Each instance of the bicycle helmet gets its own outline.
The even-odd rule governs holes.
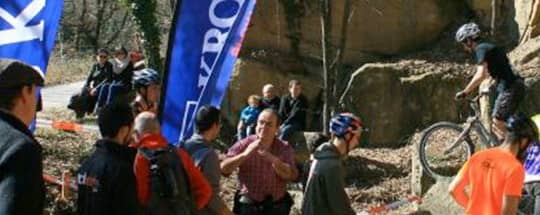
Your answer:
[[[133,86],[137,89],[139,88],[148,86],[152,84],[159,84],[160,80],[158,73],[153,69],[149,68],[145,68],[134,72],[133,81]]]
[[[537,142],[539,135],[537,125],[536,127],[535,122],[527,117],[521,114],[516,114],[509,117],[506,123],[506,128],[508,132],[512,132],[520,138],[526,138],[530,140],[528,141],[532,141]]]
[[[470,22],[472,23],[468,23],[461,26],[456,33],[455,38],[456,41],[458,42],[462,42],[466,40],[468,38],[475,39],[479,37],[481,33],[481,31],[479,27],[476,23]]]
[[[334,134],[336,136],[342,138],[348,133],[360,133],[362,130],[363,123],[362,122],[358,117],[351,113],[342,113],[335,116],[333,117],[330,123],[330,132]]]

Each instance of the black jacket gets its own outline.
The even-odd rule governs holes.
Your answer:
[[[275,97],[271,99],[267,99],[263,97],[261,101],[262,107],[262,109],[270,108],[274,110],[279,112],[280,102],[280,97],[276,96]]]
[[[117,82],[121,82],[125,87],[126,92],[127,91],[131,90],[132,86],[132,81],[134,73],[134,68],[132,63],[130,62],[129,62],[126,68],[123,69],[121,73],[118,74],[112,73],[112,79]]]
[[[111,214],[140,214],[140,206],[137,198],[136,181],[133,170],[133,160],[131,151],[126,146],[122,146],[109,140],[98,140],[95,146],[95,150],[91,156],[82,163],[77,176],[78,190],[78,214],[91,215],[98,214],[102,215]]]
[[[42,214],[44,205],[45,195],[45,188],[42,176],[43,172],[42,159],[42,149],[24,123],[14,116],[6,112],[0,110],[0,207],[0,214],[17,214]]]
[[[106,61],[104,65],[102,66],[97,63],[92,66],[84,87],[87,88],[94,88],[96,87],[103,82],[108,82],[112,81],[113,70],[113,66],[110,62]]]
[[[345,170],[342,164],[340,154],[335,146],[329,143],[325,143],[318,147],[315,153],[313,154],[315,159],[308,181],[305,191],[302,206],[302,214],[307,215],[325,215],[329,214],[336,215],[355,215],[355,211],[351,208],[349,199],[345,191]]]
[[[293,99],[290,95],[286,95],[281,98],[281,101],[279,111],[280,116],[282,120],[282,125],[288,125],[293,124],[298,125],[301,130],[305,129],[306,121],[307,101],[306,97],[304,95],[300,95],[297,99]]]

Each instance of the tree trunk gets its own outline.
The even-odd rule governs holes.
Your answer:
[[[321,16],[320,14],[321,32],[322,60],[323,72],[323,93],[324,97],[323,112],[323,133],[328,134],[329,130],[329,126],[331,110],[333,86],[332,88],[331,80],[333,76],[329,74],[330,70],[328,62],[329,46],[328,48],[329,34],[329,4],[328,0],[320,0],[320,8]]]

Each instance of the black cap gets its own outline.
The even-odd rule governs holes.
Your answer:
[[[38,86],[44,86],[44,77],[42,73],[28,65],[24,63],[17,60],[4,58],[0,58],[0,88],[10,88],[34,84]]]

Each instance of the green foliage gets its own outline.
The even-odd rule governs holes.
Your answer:
[[[136,24],[139,28],[141,32],[142,37],[145,42],[143,43],[145,55],[148,57],[148,65],[158,70],[158,71],[162,71],[163,65],[163,61],[160,52],[161,41],[160,37],[159,24],[156,17],[157,7],[157,0],[121,0],[129,5],[131,9],[134,20]]]

